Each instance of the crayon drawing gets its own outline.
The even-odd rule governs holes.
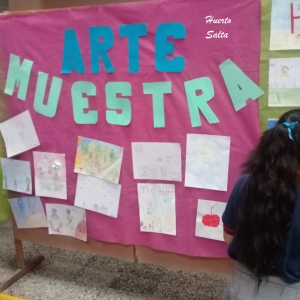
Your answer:
[[[87,231],[86,218],[86,214],[84,209],[72,206],[59,204],[52,204],[46,203],[46,210],[47,218],[48,222],[49,234],[53,234],[70,236],[85,241],[87,240]]]
[[[26,161],[17,160],[4,158],[1,158],[1,164],[3,176],[3,189],[19,192],[27,194],[32,194],[32,180],[30,166],[30,162]]]
[[[269,64],[269,80],[268,103],[269,106],[299,106],[300,104],[299,96],[300,88],[300,58],[277,58],[275,59],[270,59]]]
[[[43,152],[33,152],[34,161],[35,179],[35,191],[36,195],[56,198],[63,199],[67,199],[67,193],[66,170],[65,155],[63,154]]]
[[[36,147],[40,145],[38,137],[36,133],[34,125],[30,115],[29,111],[26,111],[4,122],[0,123],[0,130],[2,134],[6,147],[7,157],[11,157],[31,149]]]
[[[139,214],[140,212],[140,230],[144,232],[152,232],[172,235],[176,235],[176,221],[175,198],[175,185],[171,184],[143,184],[139,183],[138,186]]]
[[[77,185],[76,190],[75,201],[74,205],[80,207],[102,214],[112,217],[117,218],[118,214],[119,205],[121,189],[121,185],[114,184],[109,182],[95,177],[79,174],[78,173]]]
[[[280,0],[273,0],[272,3],[271,21],[270,36],[270,50],[283,50],[300,49],[300,1]]]
[[[27,228],[33,228],[48,227],[48,225],[45,213],[40,197],[34,197],[28,197],[16,198],[8,199],[16,222],[18,229]]]
[[[217,201],[201,200],[199,198],[198,203],[195,234],[196,236],[215,240],[224,241],[223,234],[223,229],[222,216],[224,212],[226,207],[226,203],[218,202]]]
[[[132,142],[132,155],[133,163],[134,179],[152,179],[157,180],[178,181],[182,181],[181,164],[181,148],[179,143],[162,143],[140,142]]]
[[[78,137],[78,144],[75,163],[75,167],[74,172],[97,177],[110,182],[118,184],[119,180],[120,173],[123,155],[123,148],[115,145],[104,142],[82,137]]]
[[[185,182],[185,186],[190,187],[208,189],[214,190],[227,191],[230,145],[230,137],[213,135],[191,134],[187,134],[186,168]]]

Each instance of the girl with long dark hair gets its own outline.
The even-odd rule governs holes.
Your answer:
[[[237,261],[231,280],[223,297],[228,300],[239,299],[245,300],[249,299],[278,300],[300,299],[300,174],[300,109],[295,109],[287,112],[281,116],[275,127],[264,132],[258,145],[244,166],[244,174],[237,182],[233,190],[222,218],[224,225],[224,239],[229,244],[228,249],[229,256]]]

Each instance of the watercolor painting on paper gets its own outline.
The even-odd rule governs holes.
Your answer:
[[[26,111],[4,122],[0,123],[0,130],[4,140],[6,148],[7,157],[12,157],[16,155],[39,146],[40,144],[33,122],[30,115],[29,111]]]
[[[230,147],[230,137],[226,136],[195,134],[187,134],[186,166],[185,182],[185,186],[188,187],[200,188],[214,190],[227,191]]]
[[[181,147],[179,143],[165,143],[143,142],[132,142],[132,155],[133,163],[134,179],[151,179],[155,180],[178,181],[182,181],[181,162]]]
[[[171,184],[152,184],[144,183],[146,184],[138,183],[138,199],[139,203],[140,223],[140,230],[143,232],[152,232],[165,234],[172,235],[176,235],[176,220],[175,197],[175,185]]]
[[[196,230],[195,234],[196,236],[215,240],[224,241],[223,234],[223,229],[222,216],[224,212],[226,207],[226,203],[218,202],[217,201],[203,200],[199,199],[198,202],[197,214],[196,223]]]
[[[118,214],[120,197],[121,189],[121,185],[116,184],[91,176],[84,175],[82,174],[78,174],[77,185],[76,190],[75,201],[74,205],[80,207],[102,214],[115,218],[117,218]]]
[[[300,49],[300,1],[280,0],[273,0],[272,3],[271,21],[270,32],[270,50],[285,50]]]
[[[31,197],[24,197],[8,199],[16,222],[18,229],[29,228],[37,228],[48,227],[48,223],[46,217],[46,216],[40,197],[33,196]]]
[[[120,172],[123,156],[123,148],[112,144],[83,137],[78,137],[78,143],[76,155],[75,166],[74,172],[97,177],[110,182],[117,184],[119,183]]]
[[[3,186],[2,184],[3,189],[14,191],[27,194],[32,194],[32,179],[31,175],[30,162],[28,161],[17,160],[13,159],[1,158],[1,163],[3,178]]]
[[[59,204],[54,204],[46,203],[46,210],[47,218],[48,222],[49,234],[53,234],[69,236],[85,241],[87,241],[87,230],[86,217],[86,213],[84,209],[72,206]]]
[[[57,198],[62,199],[67,199],[67,188],[66,171],[65,154],[42,152],[33,152],[34,163],[35,179],[35,191],[36,195],[41,196]]]
[[[270,59],[269,64],[269,82],[268,101],[268,105],[271,107],[275,106],[279,107],[298,106],[300,105],[299,95],[300,89],[300,58],[278,58],[274,59]]]

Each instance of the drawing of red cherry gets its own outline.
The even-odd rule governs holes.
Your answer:
[[[211,214],[207,214],[202,217],[202,222],[205,226],[210,227],[218,227],[220,223],[220,217],[216,214],[212,214],[212,212],[213,208],[218,204],[215,204],[211,209]]]

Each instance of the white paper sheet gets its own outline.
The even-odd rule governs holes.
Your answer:
[[[56,198],[63,199],[67,199],[67,192],[66,171],[65,154],[42,152],[33,152],[34,161],[35,179],[35,191],[36,195]]]
[[[171,184],[143,184],[139,183],[138,186],[139,211],[140,215],[140,230],[144,232],[153,232],[172,235],[176,235],[176,220],[175,197],[175,185]]]
[[[1,162],[3,177],[3,189],[29,194],[32,194],[32,180],[30,166],[30,162],[26,161],[17,160],[11,159],[1,158]]]
[[[110,182],[94,177],[82,174],[78,174],[75,201],[74,205],[80,207],[99,213],[112,217],[117,218],[118,214],[119,205],[121,189],[121,185],[114,184]]]
[[[21,197],[17,198],[8,199],[16,222],[18,229],[27,228],[33,228],[48,227],[48,224],[43,206],[42,205],[40,197]]]
[[[55,204],[51,204],[47,203],[46,206],[47,219],[48,221],[49,234],[53,234],[70,236],[85,241],[87,240],[87,231],[86,218],[86,214],[84,209],[72,206],[67,205]]]
[[[185,181],[185,186],[199,188],[224,191],[227,191],[229,161],[230,145],[230,137],[225,136],[194,134],[187,134],[186,168]]]
[[[30,115],[29,111],[26,111],[4,122],[0,123],[0,130],[4,140],[6,148],[7,157],[11,157],[31,149],[36,147],[40,145],[38,137],[36,133],[34,125]]]
[[[282,0],[273,0],[272,3],[271,21],[270,32],[270,50],[283,50],[300,49],[300,24],[299,20],[300,12],[300,1]],[[294,18],[291,18],[293,14]]]
[[[196,236],[215,240],[224,241],[223,234],[223,229],[222,216],[224,212],[226,207],[226,203],[219,202],[215,201],[206,200],[202,200],[198,199],[198,204],[196,224],[196,230],[195,234]]]
[[[292,106],[299,106],[300,104],[299,96],[300,88],[300,58],[277,58],[275,59],[270,59],[269,64],[269,82],[268,101],[268,105],[272,107],[273,106],[281,107]]]
[[[79,136],[76,156],[74,172],[97,177],[113,183],[118,184],[120,175],[121,167],[123,156],[123,148],[112,144]]]
[[[165,143],[143,142],[132,142],[132,155],[133,163],[134,179],[152,179],[157,180],[178,181],[182,181],[181,162],[181,148],[179,143]]]

